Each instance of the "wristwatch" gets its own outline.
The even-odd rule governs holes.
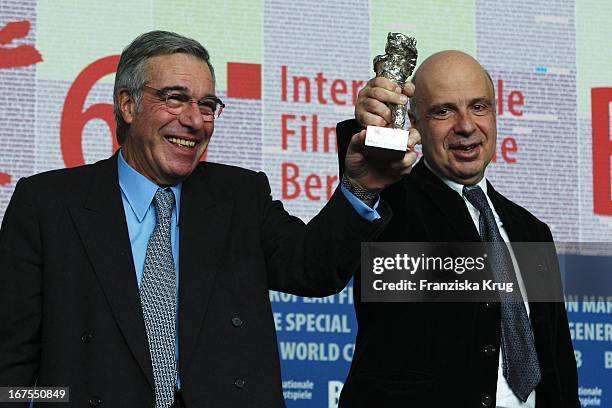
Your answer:
[[[356,197],[367,205],[370,206],[375,202],[377,197],[378,197],[378,193],[374,193],[359,186],[354,184],[344,175],[343,176],[340,184],[344,187]]]

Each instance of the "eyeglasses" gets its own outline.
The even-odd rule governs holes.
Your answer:
[[[177,115],[181,114],[191,103],[196,103],[202,116],[202,119],[207,122],[212,122],[221,115],[221,114],[226,105],[217,96],[208,96],[198,100],[190,97],[184,93],[176,90],[160,90],[144,84],[143,90],[149,91],[162,101],[164,101],[168,112]]]

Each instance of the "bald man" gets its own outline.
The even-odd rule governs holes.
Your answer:
[[[524,318],[520,331],[526,334],[526,352],[511,354],[512,345],[501,340],[503,330],[510,331],[518,327],[508,308],[500,303],[362,303],[360,294],[361,282],[357,271],[355,282],[355,306],[359,327],[352,366],[340,398],[340,408],[373,407],[456,407],[552,408],[579,407],[576,365],[563,303],[544,303],[528,302],[528,293],[521,293],[525,302],[511,312]],[[498,193],[486,179],[485,171],[493,156],[496,144],[496,110],[493,83],[489,75],[473,57],[459,51],[442,51],[426,59],[403,90],[384,78],[373,78],[360,93],[355,108],[356,119],[339,123],[337,129],[341,173],[355,175],[363,159],[347,146],[355,146],[364,139],[366,125],[388,126],[392,115],[385,103],[405,103],[412,96],[409,114],[412,125],[409,149],[403,161],[406,174],[397,184],[379,194],[393,209],[394,218],[378,240],[382,242],[476,242],[489,239],[479,225],[486,213],[499,241],[514,242],[553,242],[549,227],[524,209]],[[514,271],[518,281],[545,268],[558,277],[558,265],[554,254],[542,254],[535,264],[518,263]],[[505,364],[515,368],[518,360],[524,373],[518,379],[504,370]],[[423,159],[417,162],[412,145],[422,142]],[[486,208],[474,203],[470,191],[476,187]],[[352,185],[369,185],[366,179],[350,178]]]

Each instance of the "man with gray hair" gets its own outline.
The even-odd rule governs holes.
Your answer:
[[[197,42],[174,33],[155,31],[138,36],[122,53],[116,75],[114,98],[118,140],[121,148],[112,158],[82,167],[52,171],[20,180],[5,214],[0,235],[0,386],[69,386],[70,406],[111,407],[284,407],[276,339],[268,293],[269,288],[305,296],[327,296],[342,289],[359,263],[360,243],[374,238],[391,218],[386,203],[378,202],[378,215],[373,216],[350,182],[346,182],[308,225],[289,215],[278,201],[273,201],[265,174],[201,161],[224,103],[215,95],[214,73],[207,51]],[[386,173],[371,173],[371,184],[381,189],[400,178],[402,165]],[[364,144],[357,142],[351,146],[357,152]],[[27,406],[27,402],[6,405]]]

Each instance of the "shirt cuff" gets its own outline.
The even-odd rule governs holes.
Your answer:
[[[372,207],[370,207],[365,204],[347,189],[343,186],[341,186],[341,190],[344,195],[349,202],[361,217],[369,221],[374,221],[380,219],[381,217],[379,213],[376,210],[380,202],[380,195],[376,200]]]

